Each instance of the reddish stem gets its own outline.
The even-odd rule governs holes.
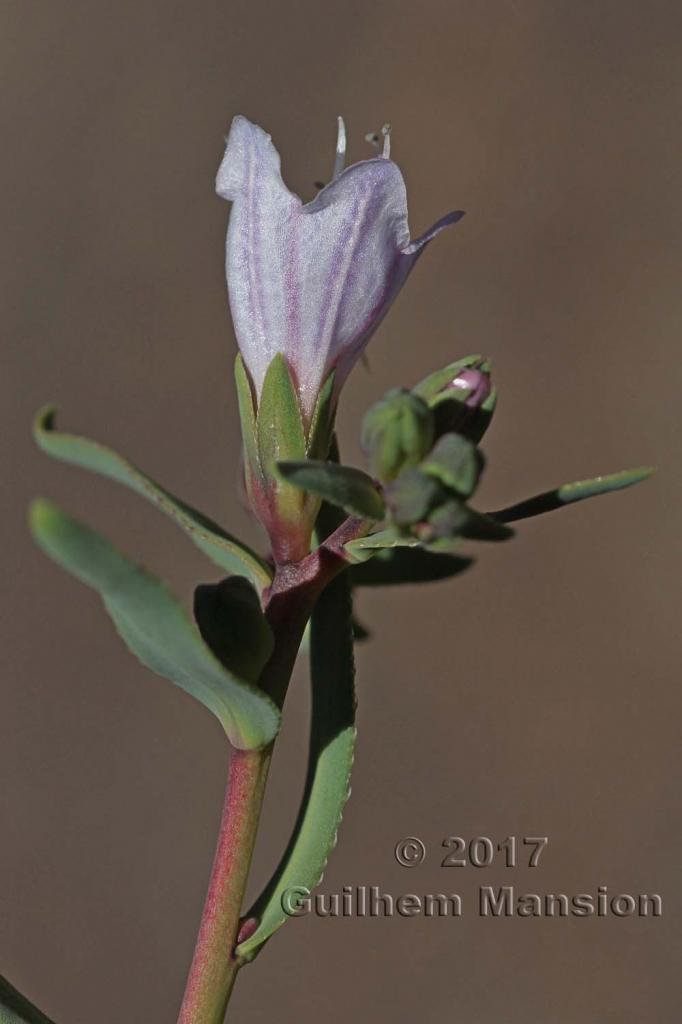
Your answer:
[[[223,812],[211,876],[192,964],[179,1017],[178,1024],[222,1024],[228,1000],[239,965],[233,952],[238,934],[241,904],[249,870],[270,759],[271,746],[268,750],[248,751],[232,749]]]
[[[220,831],[198,937],[179,1018],[177,1024],[222,1024],[237,972],[242,965],[234,953],[240,928],[240,912],[247,881],[273,748],[273,744],[261,750],[232,750]],[[346,564],[343,549],[346,542],[367,532],[368,524],[362,520],[348,519],[317,549],[300,562],[278,566],[272,586],[266,596],[266,613],[275,637],[274,652],[258,683],[281,707],[305,627],[319,593]],[[255,927],[255,922],[245,922],[244,927]]]

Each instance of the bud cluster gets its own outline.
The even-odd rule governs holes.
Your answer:
[[[509,529],[470,508],[467,503],[476,489],[484,463],[483,457],[477,446],[489,424],[495,407],[496,394],[491,385],[489,363],[477,355],[448,365],[425,378],[411,390],[393,389],[367,413],[363,424],[362,441],[373,475],[383,486],[383,496],[391,525],[402,535],[409,535],[428,545],[446,546],[459,536],[499,540],[509,535]]]

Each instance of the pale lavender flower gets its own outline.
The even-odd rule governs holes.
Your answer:
[[[336,367],[338,389],[389,308],[426,244],[443,228],[461,218],[462,212],[449,213],[417,240],[410,242],[405,184],[398,166],[388,158],[388,134],[383,154],[343,169],[346,137],[341,118],[333,180],[308,204],[287,189],[280,174],[280,158],[267,133],[240,115],[233,120],[216,183],[218,195],[233,202],[227,234],[226,265],[230,305],[239,348],[258,395],[270,360],[279,352],[284,353],[294,377],[305,419],[309,421],[321,386],[331,370]]]

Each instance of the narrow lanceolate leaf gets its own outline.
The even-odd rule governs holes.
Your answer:
[[[228,572],[249,577],[256,587],[262,590],[270,584],[272,574],[267,564],[252,551],[203,514],[175,497],[136,467],[112,450],[98,443],[82,437],[55,431],[55,409],[48,407],[39,413],[34,426],[34,437],[40,448],[52,457],[94,472],[124,485],[156,505],[185,531],[193,542],[216,564]]]
[[[360,470],[327,462],[310,460],[298,462],[279,462],[278,469],[280,475],[301,490],[321,498],[355,516],[376,520],[382,519],[385,512],[383,500],[371,477]]]
[[[645,467],[567,484],[546,492],[504,509],[491,513],[491,516],[501,522],[513,522],[555,510],[575,502],[632,486],[650,477],[656,471],[651,467]]]
[[[52,1024],[52,1021],[11,985],[6,978],[0,976],[0,1024]]]
[[[313,614],[311,633],[312,718],[308,770],[303,800],[292,838],[272,880],[246,916],[259,922],[254,933],[237,947],[237,956],[252,959],[267,939],[288,919],[284,907],[287,893],[311,891],[320,881],[331,851],[335,844],[344,806],[348,798],[355,734],[355,712],[353,642],[351,623],[350,582],[344,572],[323,593]]]
[[[472,509],[459,499],[451,499],[439,507],[430,517],[428,523],[418,529],[420,537],[431,544],[433,550],[446,548],[453,543],[458,543],[459,538],[483,541],[504,541],[513,536],[513,530],[498,520]]]
[[[114,548],[104,537],[65,514],[49,501],[36,500],[30,508],[30,524],[36,541],[47,554],[68,571],[98,592],[122,639],[130,651],[148,668],[173,682],[202,703],[217,716],[233,746],[243,749],[254,749],[269,744],[279,729],[279,712],[266,695],[223,665],[208,647],[178,601],[158,579]]]
[[[349,570],[353,586],[378,586],[428,582],[450,578],[466,570],[474,562],[471,558],[447,554],[435,554],[425,549],[417,547],[397,547],[377,550],[371,559],[363,563],[351,566]]]
[[[416,537],[406,536],[391,528],[387,528],[349,542],[345,546],[345,550],[352,564],[362,563],[373,557],[377,551],[396,548],[417,548],[422,546],[420,541]]]

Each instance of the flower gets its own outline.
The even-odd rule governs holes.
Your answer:
[[[418,239],[410,242],[405,185],[399,168],[389,157],[389,137],[386,133],[383,154],[343,169],[346,131],[340,118],[333,180],[307,205],[284,185],[280,170],[280,157],[268,134],[241,115],[233,120],[216,181],[217,194],[232,202],[226,245],[226,267],[230,305],[238,344],[258,398],[268,366],[278,352],[285,356],[293,377],[305,423],[309,425],[320,388],[334,368],[336,393],[391,305],[426,244],[444,228],[464,215],[460,211],[449,213]]]

